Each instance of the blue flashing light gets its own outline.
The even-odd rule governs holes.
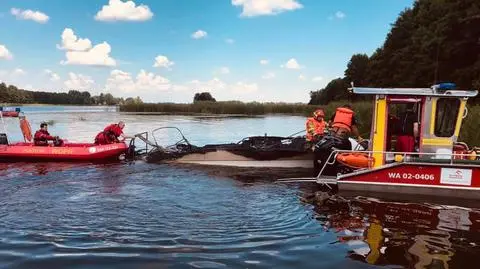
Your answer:
[[[456,84],[454,83],[442,83],[438,84],[433,86],[433,87],[438,90],[452,90],[456,89]]]

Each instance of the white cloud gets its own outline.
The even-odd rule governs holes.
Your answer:
[[[191,37],[194,39],[199,39],[207,37],[208,34],[206,34],[208,33],[202,30],[198,30],[192,34]]]
[[[229,74],[230,72],[229,68],[227,67],[221,67],[220,69],[220,73],[223,74]]]
[[[81,65],[100,66],[104,66],[111,67],[116,66],[116,61],[108,55],[110,54],[111,48],[109,44],[105,42],[95,45],[93,48],[87,51],[67,51],[66,56],[67,60],[60,63],[66,65]]]
[[[88,91],[92,90],[92,86],[94,85],[94,80],[89,76],[84,75],[80,74],[76,74],[70,71],[69,75],[69,79],[64,82],[65,86],[69,89],[76,90]]]
[[[170,69],[170,67],[174,65],[174,62],[169,60],[166,56],[160,55],[159,55],[155,58],[155,62],[153,66],[154,67],[163,67],[169,69]]]
[[[191,90],[191,88],[185,85],[172,85],[171,89],[174,91],[181,92],[183,92]]]
[[[48,69],[45,69],[44,72],[46,74],[49,76],[50,81],[55,82],[60,80],[60,76],[56,73],[55,73],[52,71]]]
[[[323,80],[323,77],[319,76],[315,77],[311,80],[314,82],[318,82]]]
[[[13,56],[10,52],[5,45],[0,45],[0,59],[4,59],[9,60],[13,58]]]
[[[292,58],[285,63],[287,64],[281,65],[281,67],[289,69],[299,69],[303,68],[297,61],[295,58]]]
[[[192,81],[188,83],[194,90],[212,91],[222,90],[220,89],[225,89],[226,85],[226,83],[225,83],[218,78],[214,78],[208,81],[203,82],[198,80],[192,80]]]
[[[11,70],[0,70],[0,76],[2,76],[2,78],[6,80],[9,79],[15,79],[26,74],[26,73],[23,69],[19,68],[14,68],[16,69],[9,71]]]
[[[11,8],[11,14],[15,16],[17,19],[24,20],[30,20],[34,21],[38,23],[45,23],[49,20],[49,16],[46,15],[46,14],[39,11],[27,10],[23,10],[15,8]]]
[[[240,16],[243,17],[251,17],[265,15],[275,15],[287,11],[291,11],[302,8],[304,6],[297,1],[299,0],[232,0],[231,3],[235,6],[240,6],[243,8],[242,12]]]
[[[238,94],[243,94],[255,92],[258,90],[258,85],[255,83],[249,84],[242,82],[237,82],[237,83],[230,86],[232,92]]]
[[[12,73],[12,75],[17,76],[21,76],[26,74],[26,73],[23,69],[19,68],[16,68]]]
[[[262,77],[264,79],[271,79],[275,77],[275,73],[271,72],[269,72],[265,73]]]
[[[262,65],[266,65],[270,62],[268,60],[262,59],[261,61],[260,59],[260,64]]]
[[[339,19],[341,19],[345,18],[346,15],[344,15],[346,14],[340,11],[338,11],[335,13],[335,17]]]
[[[116,61],[109,55],[111,51],[110,45],[106,42],[101,43],[96,45],[92,47],[92,42],[88,39],[83,39],[79,38],[74,34],[73,30],[69,28],[65,28],[62,34],[62,45],[57,45],[57,49],[66,50],[66,61],[61,61],[61,64],[66,65],[78,65],[101,66],[105,66],[109,67],[116,66]]]
[[[230,39],[226,39],[225,42],[229,44],[233,44],[235,41],[235,40],[228,38]]]
[[[306,80],[306,76],[305,76],[302,74],[300,74],[298,78],[300,80],[305,81]]]
[[[132,74],[119,70],[112,70],[109,77],[106,82],[105,89],[113,94],[119,91],[125,93],[136,93],[140,91],[164,91],[170,89],[171,85],[169,80],[163,77],[156,75],[152,73],[148,73],[142,69],[138,74],[135,79],[130,75]]]
[[[92,44],[90,40],[87,38],[83,39],[79,38],[75,35],[73,30],[69,28],[65,28],[61,36],[62,40],[62,45],[57,44],[57,48],[59,49],[71,51],[86,51],[92,48]]]
[[[139,4],[137,7],[134,1],[128,1],[124,2],[120,0],[109,0],[108,5],[104,5],[100,11],[95,15],[95,20],[102,21],[145,21],[150,19],[154,16],[150,9],[147,5]]]

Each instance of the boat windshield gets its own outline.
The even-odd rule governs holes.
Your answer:
[[[457,117],[459,112],[460,104],[460,100],[456,98],[439,98],[437,102],[437,107],[435,117],[435,127],[434,132],[435,136],[440,137],[450,137],[454,135]]]

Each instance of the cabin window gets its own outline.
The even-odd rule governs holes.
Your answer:
[[[436,111],[435,118],[435,127],[434,132],[435,136],[440,137],[450,137],[454,135],[455,128],[458,114],[460,105],[460,100],[455,98],[439,98],[437,101]]]

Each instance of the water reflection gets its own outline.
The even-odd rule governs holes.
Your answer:
[[[378,266],[393,268],[475,268],[480,252],[480,211],[461,207],[451,207],[420,203],[397,203],[362,197],[332,199],[315,205],[302,203],[299,196],[316,190],[316,186],[275,184],[267,173],[253,179],[247,170],[240,171],[242,180],[236,180],[221,173],[139,162],[131,163],[86,164],[78,163],[0,163],[0,266],[8,268],[62,268],[74,265],[79,268],[105,267],[126,268],[202,268],[374,268]],[[33,113],[27,115],[34,126],[44,120],[53,120],[52,132],[74,141],[91,141],[98,131],[108,124],[120,120],[127,121],[126,132],[131,134],[166,126],[178,126],[193,144],[222,143],[234,142],[251,135],[289,135],[303,128],[305,117],[203,118],[190,116],[138,115],[111,112]],[[18,120],[7,119],[12,138],[19,134]],[[175,138],[171,133],[164,133],[162,142]]]
[[[341,200],[324,204],[317,208],[322,225],[337,234],[337,244],[346,244],[351,248],[347,256],[352,259],[373,265],[396,265],[408,268],[473,268],[473,262],[480,250],[478,246],[480,242],[479,233],[480,211],[465,208],[419,204],[385,202],[370,198],[357,197],[349,201]]]

